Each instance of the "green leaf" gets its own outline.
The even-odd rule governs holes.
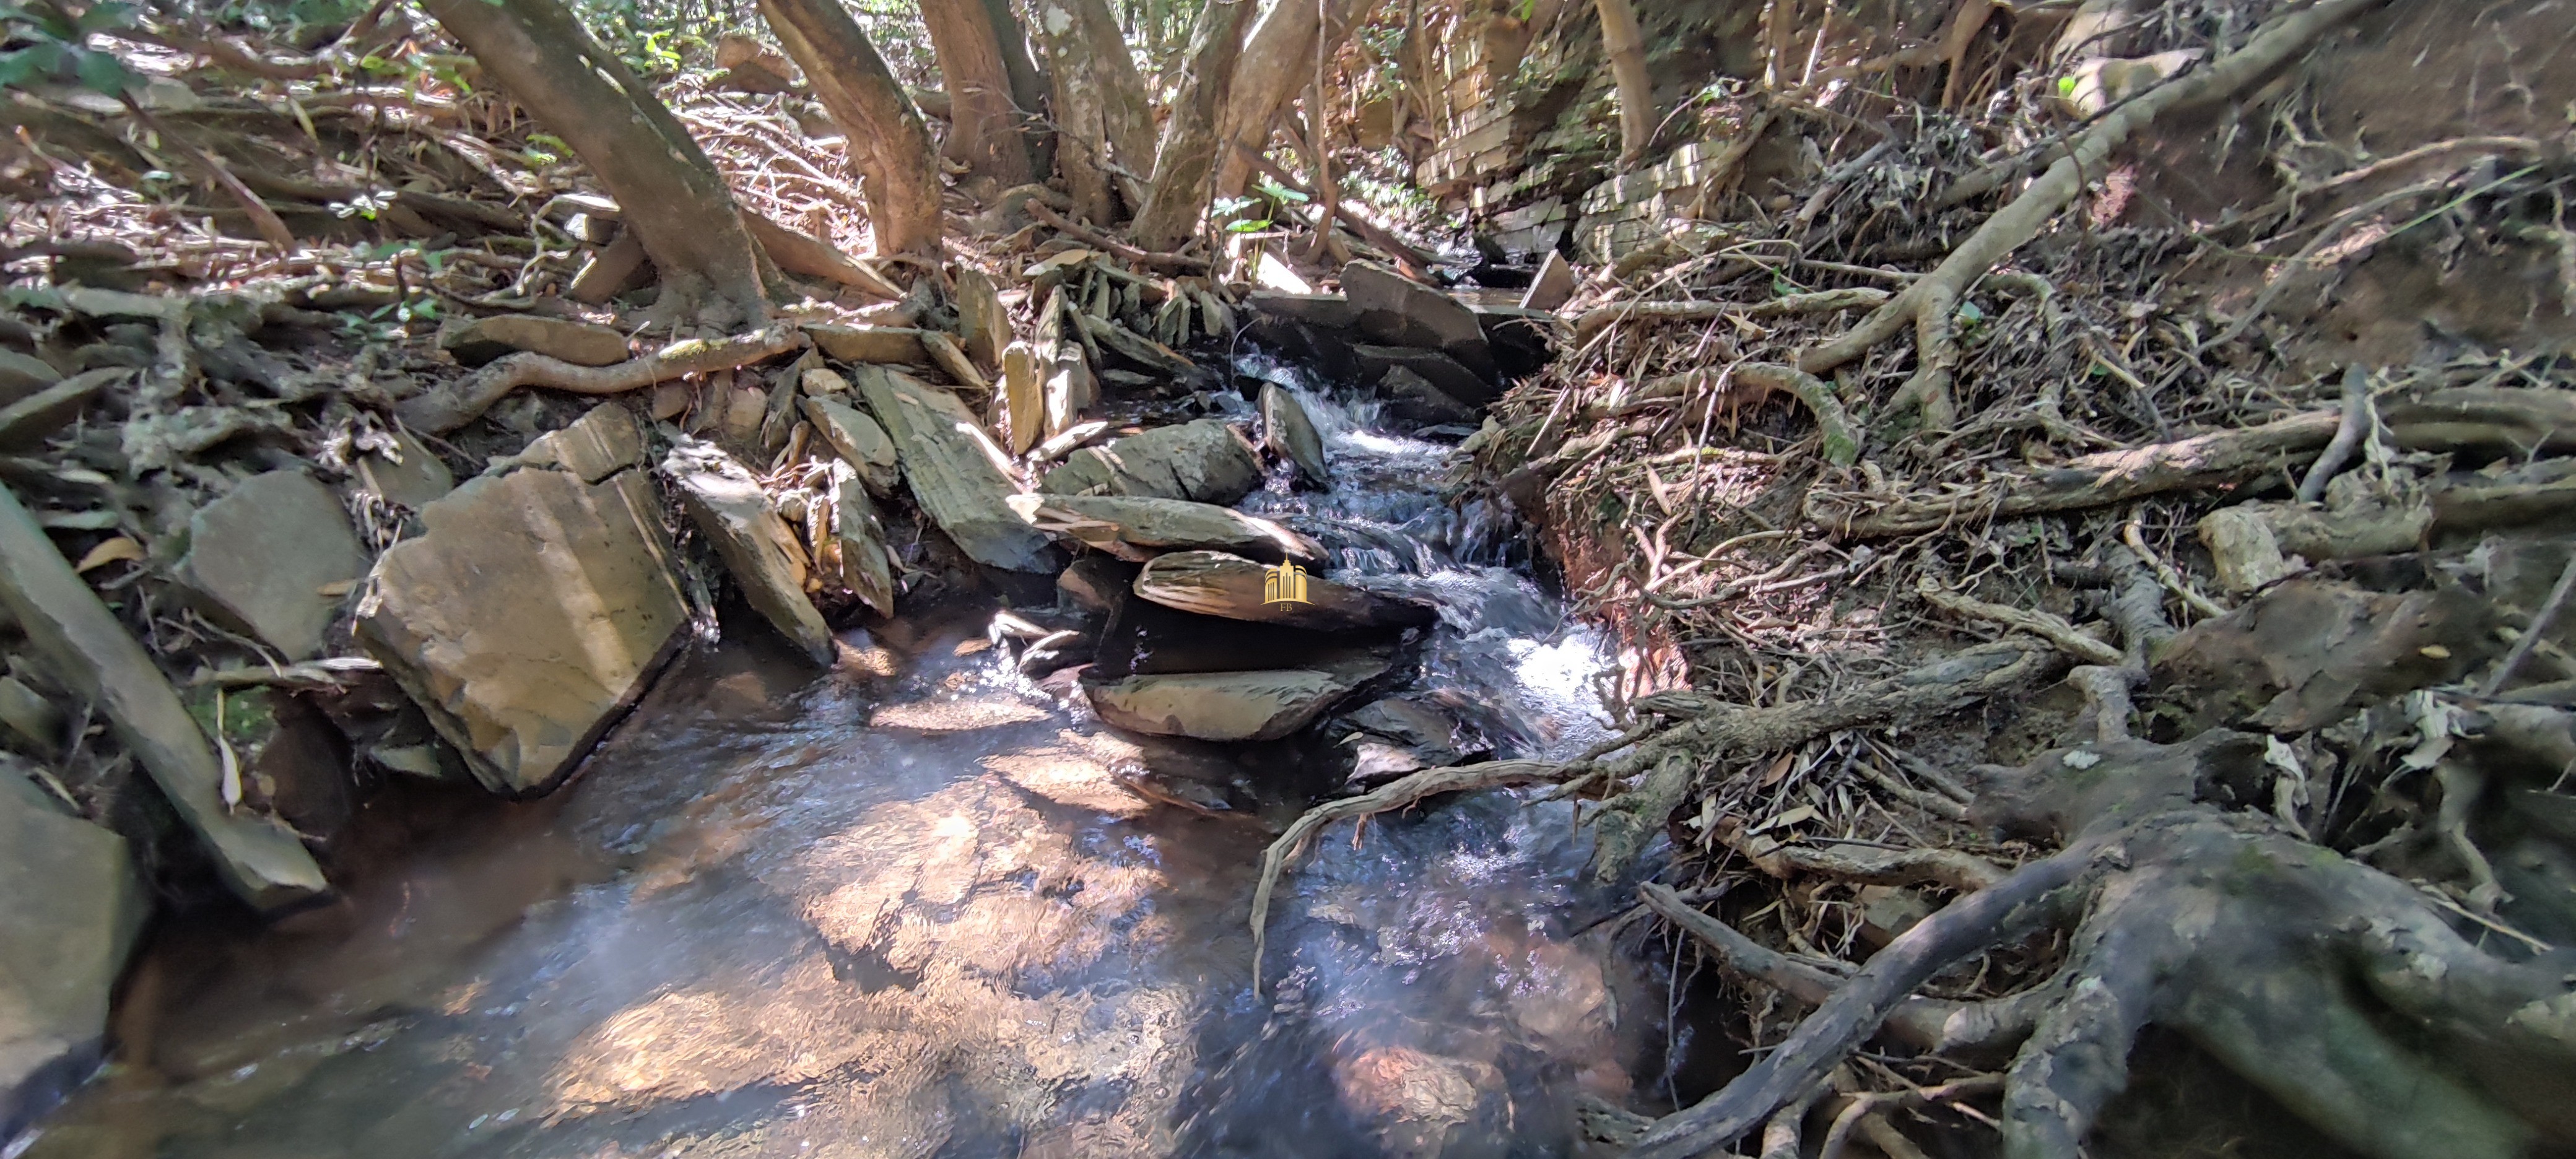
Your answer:
[[[59,45],[40,44],[33,47],[0,55],[0,88],[24,87],[30,80],[52,73],[52,62],[59,59]]]
[[[2078,80],[2075,76],[2070,75],[2059,78],[2057,82],[2057,90],[2060,97],[2071,98],[2077,88]]]
[[[1251,220],[1247,219],[1231,222],[1225,227],[1229,232],[1243,234],[1258,232],[1270,228],[1273,223],[1269,219]]]
[[[107,0],[94,6],[77,18],[77,32],[84,35],[125,27],[133,23],[137,10],[135,6],[122,0]]]
[[[1962,302],[1956,313],[1957,320],[1963,324],[1973,326],[1983,323],[1987,317],[1983,311],[1972,302]]]
[[[84,86],[106,95],[117,96],[138,85],[140,79],[111,54],[86,50],[72,50],[75,54],[76,75]]]
[[[1271,178],[1263,175],[1256,184],[1263,194],[1276,201],[1289,204],[1300,204],[1310,200],[1308,195],[1290,189]]]

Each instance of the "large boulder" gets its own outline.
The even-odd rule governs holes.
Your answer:
[[[853,382],[871,412],[894,440],[905,478],[920,509],[972,559],[986,566],[1013,572],[1051,574],[1061,566],[1060,553],[1009,504],[1019,494],[1006,458],[973,414],[954,394],[879,365],[854,368]]]
[[[475,778],[495,793],[528,797],[556,786],[641,694],[684,637],[689,611],[673,572],[654,489],[641,470],[622,469],[594,483],[564,469],[524,468],[471,481],[420,511],[427,533],[394,545],[378,559],[358,637],[466,760]]]
[[[749,604],[818,664],[828,665],[837,652],[830,627],[805,593],[809,560],[795,533],[773,507],[757,479],[734,458],[712,444],[685,439],[664,458],[660,468],[694,523],[725,563]]]
[[[1170,608],[1236,620],[1282,624],[1324,631],[1425,625],[1437,617],[1433,609],[1422,604],[1359,589],[1318,576],[1302,576],[1302,600],[1279,598],[1272,582],[1274,570],[1252,560],[1219,552],[1188,551],[1165,553],[1147,563],[1133,585],[1134,594]]]
[[[1308,668],[1268,671],[1143,675],[1084,686],[1089,701],[1105,723],[1135,732],[1216,741],[1265,741],[1281,739],[1301,729],[1334,704],[1389,667],[1384,657],[1360,654],[1340,663]]]
[[[1140,563],[1169,550],[1223,551],[1268,562],[1322,560],[1324,549],[1310,539],[1273,522],[1215,505],[1184,500],[1119,496],[1033,495],[1012,496],[1009,505],[1033,527],[1068,537],[1122,559]]]
[[[1476,373],[1489,379],[1496,374],[1490,344],[1473,309],[1442,291],[1411,280],[1388,268],[1364,261],[1348,263],[1342,271],[1343,292],[1359,313],[1359,330],[1375,343],[1443,351]]]
[[[178,578],[218,621],[249,632],[291,661],[308,659],[322,651],[324,637],[349,589],[366,574],[369,562],[338,499],[323,485],[299,469],[255,475],[192,517],[189,551],[178,567]]]
[[[1040,491],[1053,494],[1146,496],[1225,505],[1238,501],[1261,484],[1260,466],[1247,443],[1229,424],[1215,418],[1149,430],[1100,446],[1078,449],[1042,480]]]
[[[602,325],[534,315],[502,315],[481,318],[450,328],[440,336],[440,345],[465,366],[478,366],[515,352],[533,352],[579,366],[603,366],[625,361],[629,356],[628,340],[619,331]]]
[[[131,868],[124,839],[67,813],[0,755],[0,1139],[12,1138],[87,1077],[101,1059],[111,992],[147,913],[148,903]]]

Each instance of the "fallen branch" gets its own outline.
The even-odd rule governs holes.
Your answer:
[[[1917,593],[1929,603],[1945,611],[1992,621],[2045,639],[2076,659],[2090,663],[2117,667],[2127,662],[2124,653],[2109,643],[2085,634],[2064,618],[2044,611],[2027,610],[1991,603],[1948,591],[1927,577],[1918,582]]]
[[[1210,264],[1204,259],[1178,254],[1148,251],[1118,240],[1097,230],[1076,223],[1056,212],[1034,197],[1023,202],[1029,214],[1051,228],[1135,265],[1184,272],[1205,272]]]
[[[1818,375],[1855,360],[1911,322],[1917,327],[1917,370],[1899,394],[1919,404],[1930,427],[1947,428],[1956,409],[1948,385],[1956,352],[1953,314],[1960,297],[1995,265],[2035,237],[2095,177],[2104,172],[2106,159],[2135,132],[2169,109],[2227,97],[2272,73],[2328,30],[2386,0],[2322,0],[2316,5],[2272,21],[2236,52],[2149,91],[2108,115],[2074,140],[2068,152],[2012,202],[1989,219],[1929,274],[1894,296],[1843,336],[1809,349],[1799,358],[1799,368]]]
[[[1634,299],[1588,310],[1575,321],[1575,343],[1581,346],[1610,325],[1625,321],[1707,321],[1731,316],[1752,319],[1833,313],[1848,309],[1881,306],[1891,297],[1890,291],[1863,287],[1782,296],[1757,303],[1710,301],[1677,302]]]
[[[433,389],[398,406],[398,415],[410,429],[433,434],[445,433],[471,421],[518,387],[537,386],[596,396],[622,393],[676,378],[745,366],[801,347],[806,340],[796,326],[776,325],[746,335],[714,340],[688,340],[655,354],[601,367],[583,367],[528,351],[502,357],[464,378]]]
[[[1713,370],[1697,370],[1649,381],[1620,410],[1658,401],[1725,397],[1729,388],[1739,386],[1758,393],[1753,402],[1774,392],[1791,395],[1807,407],[1818,423],[1823,455],[1835,466],[1848,467],[1857,461],[1861,448],[1860,432],[1843,406],[1833,385],[1785,364],[1748,362]]]

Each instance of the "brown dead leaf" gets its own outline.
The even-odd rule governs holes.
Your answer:
[[[104,541],[85,554],[75,567],[76,572],[84,573],[111,563],[123,561],[139,561],[146,557],[141,545],[131,538],[120,535]]]

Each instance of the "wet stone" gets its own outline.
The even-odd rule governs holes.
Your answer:
[[[809,561],[793,530],[772,506],[755,476],[730,456],[709,444],[685,441],[664,458],[660,468],[699,531],[714,546],[750,605],[818,664],[829,664],[835,652],[831,629],[804,592]]]
[[[21,773],[14,760],[0,754],[0,900],[0,1039],[0,1139],[12,1138],[90,1075],[102,1056],[111,993],[148,911],[148,902],[132,870],[124,838],[72,815]]]
[[[1100,446],[1077,450],[1044,478],[1039,490],[1052,494],[1141,496],[1219,504],[1235,503],[1260,485],[1260,467],[1247,442],[1227,423],[1213,419],[1202,420],[1147,431]]]

